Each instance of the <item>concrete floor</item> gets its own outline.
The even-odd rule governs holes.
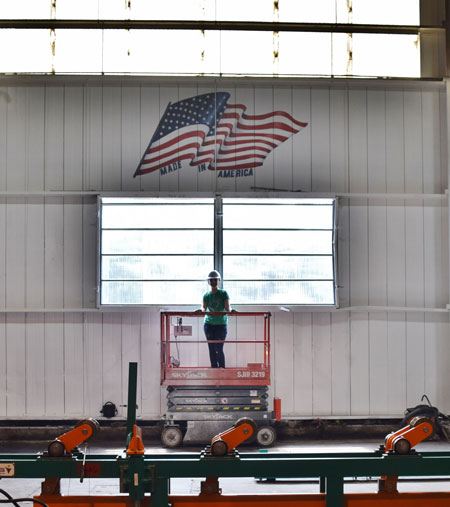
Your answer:
[[[319,493],[319,484],[315,479],[309,480],[280,480],[273,483],[258,481],[253,478],[222,478],[219,483],[224,494],[284,494]],[[336,441],[284,441],[269,449],[260,452],[275,453],[279,452],[288,453],[369,452],[378,448],[381,440],[366,440],[362,442]],[[84,484],[74,479],[62,479],[61,484],[61,490],[63,495],[97,495],[118,494],[119,490],[118,479],[85,479]],[[29,497],[40,493],[41,479],[0,479],[0,488],[6,491],[14,497]],[[409,480],[400,480],[398,487],[399,492],[413,492],[450,491],[450,480]],[[171,479],[171,494],[177,495],[198,494],[200,490],[200,479]],[[32,453],[45,450],[45,444],[41,443],[0,443],[0,453]],[[344,489],[345,493],[375,493],[377,489],[376,478],[365,478],[358,481],[346,481]],[[187,446],[174,450],[163,449],[157,443],[146,445],[146,452],[151,454],[188,453],[198,455],[203,446]],[[115,455],[123,451],[123,444],[105,443],[89,446],[88,453],[96,454],[101,453]],[[417,451],[443,451],[450,452],[450,443],[438,441],[421,443],[416,447]],[[258,451],[257,447],[241,447],[240,452],[250,451]]]

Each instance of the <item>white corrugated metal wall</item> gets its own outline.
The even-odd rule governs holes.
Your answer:
[[[42,82],[40,86],[17,84],[0,88],[0,191],[20,193],[46,191],[249,191],[253,186],[319,192],[443,194],[447,186],[446,86],[434,83],[311,82],[292,85],[238,84],[226,81],[200,85],[190,81],[162,84],[80,84],[75,81],[59,86]],[[328,312],[275,312],[273,322],[273,393],[282,398],[284,417],[347,416],[400,416],[406,406],[417,404],[425,392],[443,411],[450,411],[450,396],[447,389],[450,373],[448,314],[444,312],[368,311],[366,307],[444,308],[448,302],[448,213],[446,199],[417,197],[413,199],[346,197],[339,201],[339,263],[340,305],[354,311]],[[96,306],[96,205],[94,197],[15,195],[0,194],[0,308],[18,311],[0,313],[0,418],[51,418],[97,416],[103,402],[126,403],[128,361],[137,360],[140,365],[138,402],[140,416],[158,417],[164,408],[164,394],[159,387],[159,314],[150,312],[99,313],[78,311]],[[230,92],[230,102],[244,103],[252,114],[284,109],[309,126],[276,149],[250,177],[221,178],[215,173],[188,167],[166,175],[155,173],[133,179],[133,173],[168,102],[216,90]],[[259,326],[252,317],[231,324],[229,341],[236,336],[256,337]],[[231,365],[236,350],[229,345],[228,357]],[[34,309],[55,309],[46,313],[23,311]],[[193,353],[205,358],[206,346]]]

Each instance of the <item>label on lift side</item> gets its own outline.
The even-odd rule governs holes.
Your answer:
[[[174,336],[192,336],[192,325],[177,325],[175,326],[174,327]]]
[[[237,377],[240,378],[265,378],[266,376],[266,372],[264,371],[253,371],[246,370],[244,371],[238,371],[237,373]]]
[[[14,463],[0,463],[0,477],[13,477],[15,474],[15,468]]]

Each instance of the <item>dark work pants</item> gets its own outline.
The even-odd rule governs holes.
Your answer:
[[[213,368],[225,368],[225,357],[223,351],[224,343],[208,343],[211,366]],[[208,324],[204,323],[204,329],[205,335],[208,341],[211,340],[225,340],[227,335],[227,325],[218,325]]]

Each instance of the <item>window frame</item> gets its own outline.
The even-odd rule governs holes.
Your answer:
[[[142,304],[109,304],[101,303],[102,277],[102,211],[103,199],[108,198],[120,199],[125,198],[140,198],[183,199],[210,198],[214,199],[214,265],[222,274],[223,270],[223,199],[229,198],[236,199],[300,199],[304,200],[311,199],[321,199],[332,200],[333,213],[332,220],[332,254],[334,297],[334,304],[285,304],[263,303],[235,304],[231,301],[232,306],[237,309],[241,308],[246,311],[264,311],[269,310],[302,311],[339,308],[338,257],[337,239],[338,227],[338,198],[334,193],[318,194],[302,192],[268,192],[234,193],[228,192],[216,193],[204,192],[182,193],[141,193],[102,193],[97,196],[97,254],[96,265],[97,269],[96,292],[96,307],[102,309],[148,309],[156,311],[163,309],[186,310],[199,308],[201,303],[201,297],[198,303],[188,304],[175,304],[171,305],[162,303]]]

